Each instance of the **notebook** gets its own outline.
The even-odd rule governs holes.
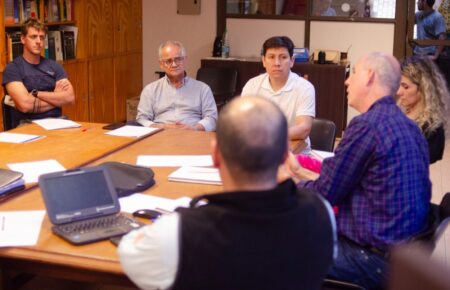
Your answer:
[[[75,170],[58,172],[41,175],[39,178],[39,184],[49,218],[53,225],[52,231],[73,244],[84,244],[123,235],[134,229],[139,228],[142,224],[127,216],[120,214],[120,206],[116,191],[105,168],[101,166],[97,166],[92,168],[83,168]]]

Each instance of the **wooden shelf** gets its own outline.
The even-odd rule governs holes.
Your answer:
[[[73,26],[76,25],[76,21],[62,21],[60,22],[56,22],[44,23],[48,26],[54,26],[69,25]],[[21,28],[22,24],[23,23],[16,23],[14,24],[5,24],[5,29],[10,29]]]

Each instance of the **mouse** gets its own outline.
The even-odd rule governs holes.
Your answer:
[[[161,216],[161,213],[155,210],[147,209],[141,209],[136,211],[131,214],[135,217],[138,217],[152,220],[156,219]]]

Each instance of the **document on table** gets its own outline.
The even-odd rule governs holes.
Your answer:
[[[326,158],[333,157],[334,155],[334,153],[332,152],[316,150],[312,150],[311,152],[312,156],[321,161]]]
[[[140,155],[137,159],[137,165],[141,166],[152,167],[170,167],[193,166],[213,166],[213,163],[211,155]]]
[[[35,123],[47,130],[65,129],[68,128],[76,128],[81,127],[81,125],[73,121],[64,119],[56,118],[45,118],[47,119],[33,120],[33,123]]]
[[[115,136],[128,137],[141,137],[155,133],[158,131],[162,131],[161,130],[160,128],[154,128],[138,126],[125,125],[125,126],[119,128],[108,132],[104,134]]]
[[[123,197],[119,199],[121,211],[125,212],[132,213],[137,210],[144,209],[151,209],[159,211],[165,213],[169,213],[174,211],[178,207],[188,207],[191,200],[191,198],[187,197],[183,197],[176,199],[171,199],[154,196],[143,194],[137,193],[129,196]]]
[[[29,246],[36,245],[39,235],[43,219],[45,215],[45,210],[38,210],[36,211],[6,211],[0,212],[0,247],[17,246]]]
[[[13,143],[23,143],[37,140],[46,137],[44,136],[28,134],[11,133],[7,132],[3,132],[1,133],[0,134],[0,142]]]
[[[221,185],[222,183],[219,172],[217,168],[201,167],[196,167],[184,166],[186,167],[181,167],[177,170],[171,173],[168,178],[171,182],[172,181],[208,184],[217,185]]]
[[[23,179],[25,180],[25,183],[34,183],[38,182],[38,177],[43,174],[67,170],[56,160],[52,159],[48,160],[29,162],[15,163],[6,164],[10,169],[16,171],[24,173]]]

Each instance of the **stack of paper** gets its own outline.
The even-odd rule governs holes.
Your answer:
[[[148,127],[136,126],[127,125],[114,130],[110,131],[104,134],[115,136],[130,137],[142,137],[156,132],[162,130],[159,128],[152,128]]]
[[[211,184],[216,185],[221,185],[222,183],[219,172],[217,168],[197,167],[192,167],[186,166],[178,169],[169,175],[169,181],[173,181],[195,183]]]
[[[0,142],[15,143],[23,143],[37,140],[42,138],[46,136],[44,136],[27,134],[21,134],[15,133],[4,132],[0,133]]]
[[[141,166],[152,167],[169,167],[192,166],[212,166],[213,164],[211,155],[139,155],[137,161],[137,165]]]
[[[191,200],[191,198],[187,197],[183,197],[176,199],[171,199],[165,198],[149,195],[136,193],[129,196],[123,197],[119,199],[121,211],[125,212],[132,213],[137,210],[144,209],[151,209],[159,211],[163,213],[170,213],[174,211],[178,207],[188,207]]]
[[[39,175],[60,171],[64,171],[66,169],[56,160],[45,160],[41,161],[28,162],[16,163],[6,164],[12,170],[17,171],[23,173],[23,178],[26,183],[34,183],[38,182]]]
[[[63,129],[70,128],[76,128],[81,127],[81,125],[77,123],[70,120],[63,119],[57,118],[49,118],[45,119],[35,120],[32,121],[47,130]]]
[[[326,158],[333,157],[335,153],[331,152],[316,150],[312,150],[311,154],[312,154],[313,157],[321,161],[322,161]]]

